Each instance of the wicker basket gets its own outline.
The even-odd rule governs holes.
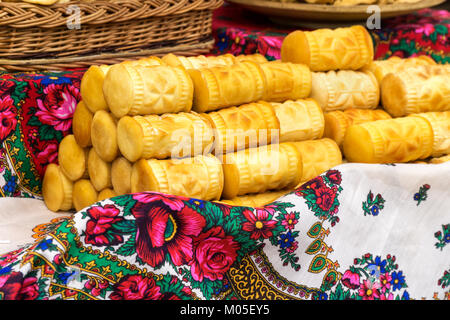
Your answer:
[[[93,64],[104,63],[115,63],[126,59],[152,55],[162,55],[169,52],[190,55],[208,52],[214,46],[211,33],[212,11],[222,5],[223,0],[113,0],[111,1],[75,2],[45,6],[35,5],[23,2],[11,3],[0,2],[0,69],[11,70],[60,69],[83,67]],[[69,27],[67,21],[74,21],[73,8],[68,6],[76,6],[79,19],[79,28]]]

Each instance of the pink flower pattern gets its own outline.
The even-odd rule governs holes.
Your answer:
[[[384,293],[390,289],[391,288],[391,284],[392,276],[388,273],[384,273],[386,274],[381,274],[380,276],[381,292]]]
[[[284,219],[282,220],[282,224],[286,229],[291,230],[294,228],[298,221],[294,213],[288,213],[284,215]]]
[[[192,277],[197,281],[203,281],[204,276],[205,277],[213,281],[218,279],[222,280],[224,276],[236,259],[237,253],[240,247],[238,243],[234,241],[232,236],[227,236],[221,227],[215,227],[193,239],[194,240],[194,258],[190,261]]]
[[[358,291],[359,295],[364,299],[362,300],[374,300],[380,298],[380,294],[379,289],[382,285],[379,283],[374,283],[369,280],[364,280],[360,287]]]
[[[269,212],[265,210],[256,210],[255,214],[249,210],[245,210],[243,213],[247,221],[243,223],[242,228],[244,231],[251,232],[251,238],[254,239],[264,238],[268,238],[272,236],[272,229],[276,226],[276,221],[272,220],[269,220]]]
[[[6,96],[4,97],[0,97],[0,143],[15,129],[17,122],[17,118],[16,120],[17,113],[14,106],[14,103],[10,96]]]
[[[65,131],[71,127],[72,121],[72,117],[78,102],[81,99],[79,90],[73,86],[56,84],[51,84],[44,89],[45,96],[44,100],[38,99],[36,101],[38,109],[36,116],[40,119],[42,123],[53,126],[56,130]]]

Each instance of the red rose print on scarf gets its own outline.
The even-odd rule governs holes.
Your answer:
[[[229,269],[234,262],[237,256],[237,252],[240,248],[240,245],[234,240],[232,236],[227,236],[222,228],[217,226],[210,229],[207,232],[203,233],[194,239],[194,259],[189,263],[191,266],[191,273],[194,280],[202,282],[205,277],[213,281],[218,279],[222,280],[224,275]]]
[[[69,130],[72,124],[72,117],[78,102],[81,99],[79,91],[76,87],[69,85],[51,84],[44,89],[45,98],[43,100],[39,99],[36,100],[38,108],[36,115],[42,123],[53,126],[55,130],[62,131]]]
[[[153,192],[142,192],[144,193],[140,193],[133,195],[133,199],[146,204],[156,201],[162,201],[164,205],[168,206],[171,210],[179,211],[180,210],[184,207],[184,204],[182,200],[188,200],[188,198],[179,197],[179,196],[175,197]]]
[[[139,201],[132,210],[132,213],[136,219],[137,230],[136,239],[136,251],[138,256],[145,262],[153,267],[157,266],[164,262],[166,254],[168,253],[173,263],[178,266],[186,263],[192,259],[193,251],[192,236],[198,236],[206,224],[205,218],[200,214],[186,205],[179,210],[172,210],[167,206],[161,206],[154,202],[144,203]],[[170,202],[172,206],[179,205],[179,203]],[[164,197],[166,202],[168,198]]]
[[[37,278],[35,277],[28,277],[23,280],[22,287],[20,291],[20,295],[22,300],[34,300],[38,298],[39,294],[39,287],[37,283]]]
[[[0,97],[0,143],[15,129],[17,122],[16,118],[17,114],[13,101],[8,95],[4,97]]]
[[[335,187],[331,188],[325,186],[315,190],[316,195],[316,197],[317,195],[316,202],[320,209],[324,211],[329,211],[332,206],[334,202],[337,193],[337,189]]]
[[[20,294],[22,287],[23,277],[22,273],[18,272],[12,272],[10,275],[0,276],[0,296],[1,300],[16,300],[20,298]]]
[[[350,270],[346,270],[346,271],[342,277],[341,280],[343,284],[347,287],[351,289],[355,289],[360,287],[360,278],[359,274]]]
[[[339,184],[342,182],[342,178],[340,172],[337,170],[329,170],[328,172],[327,170],[326,176],[331,183],[335,184]]]
[[[124,220],[122,217],[118,216],[121,211],[112,205],[106,205],[103,207],[99,206],[95,206],[88,209],[87,213],[90,218],[86,224],[85,237],[85,242],[93,245],[100,246],[116,245],[123,242],[123,237],[119,234],[112,230],[112,225],[120,221]]]
[[[323,178],[320,176],[317,177],[312,179],[300,186],[300,187],[295,193],[300,196],[303,196],[306,189],[307,190],[316,190],[327,186],[325,184],[323,181]]]
[[[114,286],[114,292],[108,297],[112,300],[156,300],[160,299],[162,295],[160,291],[160,287],[156,286],[155,282],[153,278],[143,277],[140,275],[127,275],[118,283]]]
[[[342,174],[337,170],[330,170],[322,175],[316,177],[305,183],[294,192],[299,196],[304,198],[309,209],[313,211],[315,216],[328,220],[331,224],[331,226],[335,226],[340,220],[337,216],[340,204],[338,198],[339,194],[343,189],[341,185],[342,179]]]
[[[5,80],[4,81],[0,81],[0,97],[4,97],[6,95],[10,95],[14,90],[15,84],[13,81]]]

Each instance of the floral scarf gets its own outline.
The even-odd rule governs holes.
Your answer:
[[[448,258],[450,247],[450,195],[447,181],[441,177],[450,175],[450,163],[437,165],[404,164],[390,165],[344,164],[330,170],[269,205],[259,208],[232,206],[206,201],[147,192],[125,195],[98,202],[54,224],[34,243],[0,256],[0,299],[155,300],[192,299],[313,300],[379,300],[450,299],[450,266]]]
[[[54,73],[48,72],[42,74],[26,73],[0,73],[0,196],[11,197],[41,197],[41,182],[46,166],[57,161],[57,151],[59,143],[63,137],[71,132],[72,116],[78,102],[81,98],[79,90],[80,80],[84,72],[80,71]]]

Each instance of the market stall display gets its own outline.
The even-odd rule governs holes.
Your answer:
[[[174,161],[154,161],[150,159],[166,159],[172,157],[192,157],[192,171],[199,161],[205,165],[211,162],[195,155],[211,152],[220,157],[224,153],[272,143],[274,139],[279,139],[280,122],[276,112],[275,106],[281,119],[283,110],[289,111],[289,106],[298,108],[309,117],[302,120],[308,123],[298,129],[319,132],[311,135],[305,134],[300,139],[320,137],[323,131],[323,114],[319,107],[310,100],[289,100],[305,97],[310,93],[311,83],[310,71],[305,65],[279,62],[268,62],[256,55],[236,60],[229,66],[204,68],[199,63],[199,69],[190,68],[187,74],[185,67],[165,65],[165,61],[221,61],[229,58],[183,57],[168,55],[160,59],[149,57],[143,61],[159,61],[150,65],[129,61],[104,68],[104,76],[96,79],[102,84],[106,104],[106,108],[86,110],[88,105],[84,102],[84,93],[91,97],[92,91],[86,90],[81,92],[82,101],[76,106],[81,108],[79,119],[75,123],[82,121],[84,117],[91,122],[90,128],[83,127],[76,130],[77,134],[66,136],[62,142],[61,163],[80,167],[78,171],[70,175],[71,181],[84,180],[78,184],[75,204],[92,204],[99,192],[112,187],[112,162],[123,156],[122,165],[116,164],[115,188],[137,192],[149,190],[199,198],[206,200],[220,200],[224,183],[224,173],[221,165],[215,169],[207,170],[201,174],[193,174],[183,167],[187,160],[178,164]],[[221,73],[221,68],[237,75],[232,79],[217,77],[218,86],[232,88],[233,82],[241,76],[239,72],[243,66],[251,66],[256,73],[246,75],[257,78],[260,84],[259,95],[244,99],[251,103],[229,108],[230,102],[226,102],[216,111],[207,113],[190,111],[191,106],[197,109],[193,92],[201,93],[194,80],[194,71]],[[212,174],[200,193],[196,193],[193,182],[206,174]],[[139,101],[147,101],[139,96],[140,91],[148,95],[147,104],[152,107],[159,103],[159,110],[140,108]],[[139,98],[130,104],[125,93],[133,85]],[[95,87],[92,69],[86,73],[80,83],[89,83]],[[66,155],[65,149],[76,150],[83,161],[74,161],[75,153]],[[292,172],[297,178],[291,183],[293,187],[301,181],[301,170]],[[182,100],[185,109],[174,109],[182,112],[174,113],[172,106]],[[85,136],[90,133],[92,147],[84,148],[80,145],[87,145]],[[285,129],[293,126],[282,120],[283,137],[286,141]],[[122,105],[131,105],[134,111],[121,111]],[[285,187],[284,181],[282,185],[266,187],[270,189],[281,189]],[[222,101],[229,101],[230,96],[223,91]],[[146,75],[147,79],[136,77],[136,72]],[[131,173],[120,176],[123,171],[131,168]],[[180,144],[180,138],[188,139],[184,146]],[[301,168],[302,162],[300,158],[295,166]],[[171,86],[178,81],[182,82],[177,88]],[[155,87],[166,86],[159,93]],[[299,136],[292,135],[292,141],[297,141]],[[173,78],[167,77],[170,73],[179,75]],[[175,170],[171,178],[167,176],[171,170]],[[310,112],[304,108],[309,106],[314,106]],[[79,145],[76,138],[81,134],[81,140]],[[282,102],[273,104],[262,100]],[[256,58],[261,64],[250,61]],[[217,191],[208,190],[214,185]],[[177,184],[176,179],[183,180],[187,180]],[[240,195],[250,192],[241,190]],[[121,182],[121,178],[132,181]],[[145,83],[148,90],[142,89]],[[137,97],[134,92],[130,97]],[[249,135],[255,136],[256,142]],[[113,115],[109,109],[116,111]],[[64,146],[69,143],[71,148]],[[244,96],[248,93],[243,90]]]
[[[427,71],[430,78],[437,77],[433,90],[445,89],[445,79],[448,75],[447,67],[430,63],[430,58],[392,59],[383,64],[373,61],[373,48],[365,28],[352,27],[333,30],[317,30],[313,32],[294,32],[287,37],[282,47],[282,60],[257,63],[249,60],[237,61],[230,55],[211,57],[180,57],[169,53],[161,59],[149,57],[141,61],[158,61],[149,65],[131,61],[123,62],[104,69],[106,73],[96,81],[102,84],[106,106],[93,114],[90,129],[92,148],[86,149],[77,144],[75,135],[66,136],[59,147],[60,167],[72,181],[88,178],[97,192],[113,188],[134,192],[153,191],[208,200],[228,200],[244,195],[283,189],[290,190],[343,161],[382,163],[415,161],[445,154],[447,150],[448,131],[446,114],[435,113],[431,116],[399,117],[405,115],[393,112],[386,101],[382,104],[386,111],[379,109],[380,98],[399,90],[391,90],[388,79],[404,72],[422,74]],[[432,108],[439,110],[449,108],[447,94],[429,96],[425,86],[425,97],[433,100]],[[356,47],[347,46],[333,51],[330,39],[354,43]],[[121,157],[115,178],[116,187],[112,185],[111,163]],[[81,113],[90,118],[81,101]],[[209,155],[218,162],[212,162],[200,155]],[[324,42],[330,49],[312,44]],[[64,167],[81,166],[72,172]],[[413,94],[403,99],[408,104]],[[67,156],[65,149],[75,151]],[[74,161],[76,155],[84,161]],[[396,73],[384,71],[388,67]],[[86,73],[85,77],[91,78],[92,73]],[[324,136],[334,139],[319,140]],[[309,51],[309,59],[303,56]],[[120,182],[124,178],[131,181]],[[240,89],[234,90],[237,83]],[[125,171],[123,178],[119,174]]]

